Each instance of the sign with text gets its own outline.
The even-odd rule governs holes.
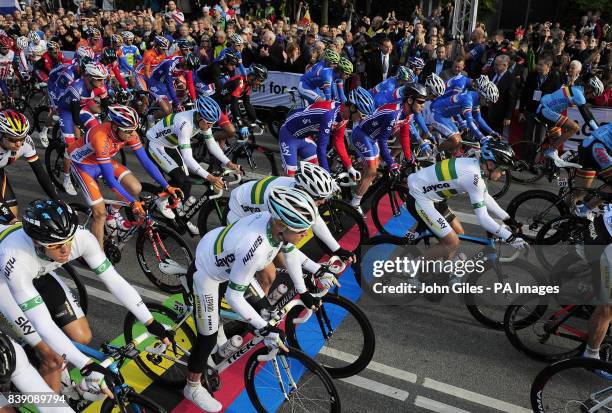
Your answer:
[[[268,78],[259,88],[252,91],[251,98],[252,105],[268,107],[283,106],[288,108],[292,106],[291,96],[286,90],[297,90],[301,74],[295,73],[289,73],[274,71],[269,71]]]

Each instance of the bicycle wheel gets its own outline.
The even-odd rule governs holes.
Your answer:
[[[507,308],[504,318],[504,331],[511,344],[517,349],[533,359],[550,362],[578,356],[584,352],[588,320],[591,314],[582,306],[560,306],[551,300],[547,301],[541,297],[530,300],[527,304],[512,305]]]
[[[300,350],[290,347],[287,355],[277,355],[273,361],[269,362],[258,361],[257,357],[268,353],[268,349],[264,347],[253,353],[247,362],[244,377],[247,393],[253,405],[258,412],[302,412],[306,413],[317,412],[341,412],[341,405],[339,395],[332,379],[324,368]],[[287,395],[283,395],[283,389],[287,390]],[[293,382],[298,388],[291,388]],[[278,364],[278,371],[273,367]],[[280,374],[278,378],[276,372]]]
[[[545,158],[541,149],[540,151],[540,146],[529,140],[522,140],[511,144],[511,146],[516,156],[517,167],[512,170],[512,180],[519,183],[534,183],[543,177],[545,173]]]
[[[499,181],[493,181],[487,178],[485,180],[487,189],[491,196],[496,200],[502,198],[508,191],[512,181],[511,175],[511,171],[507,170],[504,174]]]
[[[523,237],[530,242],[534,242],[538,232],[546,223],[553,219],[570,213],[569,209],[562,199],[555,194],[544,190],[530,190],[519,194],[509,203],[506,210],[511,217],[523,224],[522,229]]]
[[[152,354],[146,351],[146,348],[156,348],[160,346],[161,341],[152,335],[145,340],[136,346],[140,353],[134,360],[139,367],[149,378],[163,385],[178,388],[184,386],[186,381],[188,353],[196,342],[196,336],[190,324],[192,320],[179,324],[179,315],[172,310],[160,304],[154,303],[146,303],[147,307],[152,313],[153,317],[167,328],[175,331],[175,340],[177,344],[177,355],[173,352],[172,348],[167,348],[164,353],[169,359],[156,354]],[[149,334],[143,324],[138,321],[132,313],[128,313],[124,321],[124,340],[128,343],[144,334]],[[179,359],[182,363],[174,362]]]
[[[148,279],[155,285],[163,291],[170,293],[177,293],[183,290],[179,274],[185,274],[189,265],[193,260],[192,252],[184,240],[174,231],[169,228],[158,225],[142,230],[140,230],[136,244],[136,251],[139,264]]]
[[[87,315],[88,307],[88,296],[85,285],[83,283],[80,279],[76,270],[69,264],[65,264],[60,267],[54,270],[55,274],[65,279],[71,279],[74,285],[75,286],[69,285],[72,293],[78,294],[78,300],[79,304],[85,315]]]
[[[349,251],[354,251],[369,237],[368,228],[363,218],[356,209],[346,202],[341,200],[332,199],[318,207],[320,215],[333,236],[339,243],[341,247]],[[327,247],[321,240],[317,238],[318,244],[327,252]]]
[[[89,207],[83,204],[75,202],[71,202],[73,203],[69,203],[69,206],[77,213],[79,225],[88,230],[91,228],[93,217],[91,211]]]
[[[116,412],[127,413],[165,413],[168,411],[153,401],[140,394],[137,393],[132,390],[122,396],[123,405],[122,407],[118,406],[116,401],[106,398],[103,403],[100,412],[103,413],[112,413]]]
[[[372,197],[372,209],[371,213],[372,219],[377,229],[381,235],[391,235],[400,237],[404,236],[409,229],[404,225],[386,225],[389,220],[404,214],[409,214],[407,208],[406,203],[409,198],[409,191],[405,186],[399,185],[393,185],[390,187],[386,186],[382,186],[376,191]]]
[[[543,267],[547,270],[551,270],[558,260],[569,255],[573,256],[576,261],[580,260],[579,254],[584,253],[584,235],[592,222],[586,218],[570,215],[559,217],[549,221],[542,226],[535,239],[536,249],[535,247],[536,256]]]
[[[576,358],[557,362],[544,368],[535,378],[530,390],[530,400],[534,412],[539,413],[562,412],[606,412],[612,410],[612,402],[609,397],[611,387],[609,379],[601,377],[597,372],[603,372],[612,375],[612,364],[601,360],[585,358]]]
[[[51,139],[49,145],[45,151],[45,165],[47,173],[58,190],[58,191],[65,192],[63,187],[64,165],[64,158],[65,146],[60,140]]]
[[[279,131],[286,118],[289,111],[288,107],[280,106],[275,106],[270,112],[269,119],[267,123],[268,129],[273,137],[277,140],[279,139]]]
[[[268,149],[256,144],[245,143],[247,144],[237,144],[237,145],[231,155],[232,162],[236,163],[242,167],[246,174],[246,179],[251,179],[255,178],[260,179],[270,175],[277,176],[279,175],[277,167],[274,158],[274,154]]]
[[[227,225],[227,216],[229,209],[229,198],[224,197],[211,200],[206,202],[199,211],[197,224],[200,236],[204,236],[209,231],[215,228]]]
[[[501,275],[490,265],[484,273],[474,272],[466,276],[466,283],[471,286],[480,287],[483,292],[479,293],[469,292],[464,294],[464,300],[468,310],[475,319],[487,327],[499,330],[504,329],[504,316],[506,309],[520,294],[515,292],[503,294],[493,292],[494,283],[511,283],[512,285],[533,286],[545,285],[545,279],[538,268],[523,259],[517,259],[511,262],[498,264]]]
[[[343,297],[334,295],[327,295],[322,298],[323,303],[320,309],[304,324],[295,324],[294,319],[301,317],[305,314],[305,307],[294,307],[287,315],[285,326],[287,339],[290,345],[310,354],[325,368],[332,378],[343,378],[353,376],[365,369],[373,358],[375,347],[375,338],[373,329],[365,313],[356,305]]]

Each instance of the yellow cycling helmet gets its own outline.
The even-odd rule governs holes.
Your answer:
[[[353,72],[353,65],[348,59],[341,57],[338,63],[338,64],[337,68],[342,72],[348,75],[352,74]]]

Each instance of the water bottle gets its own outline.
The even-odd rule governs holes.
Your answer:
[[[239,350],[243,343],[242,337],[238,335],[235,335],[228,340],[218,348],[217,354],[223,358],[225,358],[232,354],[238,350]]]
[[[273,307],[280,299],[283,295],[287,293],[288,289],[288,288],[285,284],[281,283],[277,287],[272,293],[268,295],[268,300]]]

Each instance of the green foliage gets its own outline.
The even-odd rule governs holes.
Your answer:
[[[479,0],[478,7],[478,12],[479,20],[482,20],[482,18],[495,11],[498,5],[498,1],[496,0]]]

